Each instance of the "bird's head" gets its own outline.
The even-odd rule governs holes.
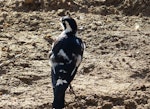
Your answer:
[[[77,25],[75,20],[69,16],[65,16],[61,18],[61,24],[63,28],[63,30],[66,32],[64,33],[69,33],[76,34],[77,30]]]

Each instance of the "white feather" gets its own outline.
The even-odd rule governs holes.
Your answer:
[[[57,55],[63,57],[65,59],[69,60],[69,58],[66,54],[62,49],[60,49]]]
[[[66,26],[65,33],[73,31],[72,30],[72,29],[67,21],[65,21]]]
[[[67,73],[66,71],[61,69],[62,70],[58,70],[60,71],[58,72]]]
[[[76,39],[77,44],[80,45],[80,43],[78,39]]]
[[[77,68],[80,64],[82,60],[82,59],[81,55],[78,55],[77,58],[76,66]]]
[[[56,86],[63,85],[64,83],[68,83],[67,82],[66,80],[58,79],[56,85]]]

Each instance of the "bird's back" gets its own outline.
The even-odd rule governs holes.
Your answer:
[[[52,51],[54,54],[56,63],[57,62],[65,62],[63,63],[70,61],[70,60],[74,60],[74,55],[81,55],[82,57],[83,53],[83,48],[84,50],[83,45],[83,43],[81,39],[75,36],[70,37],[66,36],[64,37],[63,37],[57,40],[54,44],[53,49],[52,47]]]
[[[77,69],[82,59],[84,47],[83,49],[83,43],[81,39],[75,36],[67,37],[69,36],[65,36],[60,38],[54,43],[54,45],[52,49],[51,57],[50,58],[53,65],[55,65],[55,69],[53,70],[55,70],[56,78],[59,78],[60,77],[68,81],[69,82],[71,82],[73,78],[75,75]]]

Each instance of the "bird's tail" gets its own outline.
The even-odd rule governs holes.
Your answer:
[[[57,86],[54,88],[54,95],[53,108],[57,109],[61,109],[64,108],[65,104],[65,92],[68,86],[68,84],[65,84]]]

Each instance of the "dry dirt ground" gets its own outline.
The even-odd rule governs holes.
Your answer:
[[[50,75],[50,69],[48,57],[48,53],[51,48],[51,45],[55,37],[56,37],[60,34],[62,30],[59,24],[59,20],[66,10],[70,10],[71,15],[76,19],[79,28],[78,35],[83,39],[86,44],[86,48],[83,61],[72,84],[76,94],[76,97],[67,90],[66,95],[66,109],[150,109],[150,18],[146,12],[147,11],[142,11],[136,16],[128,16],[126,12],[120,10],[114,6],[110,6],[111,3],[105,4],[109,1],[102,3],[95,0],[95,2],[79,1],[79,5],[70,3],[67,8],[64,8],[66,4],[53,2],[53,5],[47,3],[41,5],[40,3],[28,4],[22,3],[22,1],[0,0],[0,109],[51,109],[51,105],[53,97],[52,94],[52,89]],[[62,9],[58,9],[62,5]]]

